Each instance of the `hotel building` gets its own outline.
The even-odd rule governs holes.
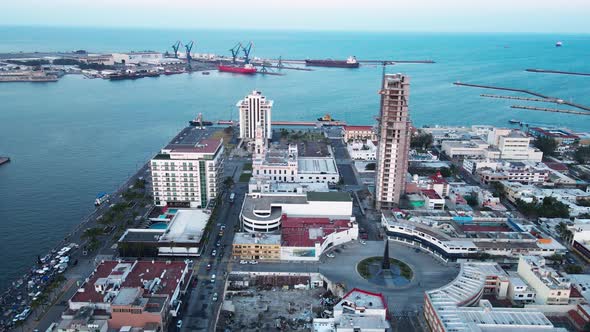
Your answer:
[[[251,141],[255,139],[256,133],[256,128],[259,124],[263,129],[263,139],[269,139],[272,137],[271,122],[271,110],[273,105],[273,101],[269,100],[258,91],[255,90],[250,94],[236,104],[239,110],[240,132],[240,139],[247,141]]]

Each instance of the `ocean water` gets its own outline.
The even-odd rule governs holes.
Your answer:
[[[112,191],[164,144],[197,113],[202,112],[206,120],[237,119],[234,103],[252,90],[259,89],[275,102],[273,118],[279,120],[311,120],[328,113],[349,123],[372,124],[378,111],[381,66],[364,66],[357,70],[318,68],[313,72],[285,71],[285,76],[238,76],[213,72],[208,77],[197,73],[119,82],[85,79],[80,76],[66,76],[56,84],[0,84],[0,155],[9,155],[13,162],[0,168],[0,250],[3,254],[0,266],[0,288],[5,287],[73,228],[93,209],[92,201],[99,191]],[[386,71],[405,73],[411,77],[411,116],[414,124],[468,125],[475,124],[507,125],[508,120],[514,118],[534,123],[565,126],[578,130],[590,131],[590,117],[563,114],[511,110],[510,105],[528,103],[482,98],[480,93],[503,94],[508,93],[453,86],[455,81],[523,88],[590,106],[590,77],[526,73],[525,67],[590,72],[590,35],[368,33],[269,31],[207,31],[18,27],[0,27],[0,52],[19,51],[68,51],[82,49],[92,51],[167,50],[177,40],[196,40],[196,52],[224,54],[239,41],[254,41],[253,55],[258,57],[309,58],[344,58],[354,54],[360,59],[433,59],[436,64],[401,64],[388,67]],[[556,40],[564,41],[564,48],[554,48]]]

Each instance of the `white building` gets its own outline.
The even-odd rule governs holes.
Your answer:
[[[518,274],[523,280],[535,290],[536,294],[536,303],[551,305],[564,305],[568,304],[569,300],[571,284],[568,278],[564,276],[560,273],[549,267],[545,266],[545,258],[537,256],[520,256],[518,266]]]
[[[425,291],[424,315],[431,332],[466,332],[536,331],[564,332],[568,330],[561,328],[556,328],[543,313],[535,309],[519,308],[509,308],[493,307],[488,300],[480,300],[490,279],[495,276],[500,269],[496,264],[486,263],[463,263],[458,276],[450,283],[437,289]]]
[[[517,182],[527,184],[542,184],[547,181],[551,172],[549,168],[544,164],[539,162],[522,161],[514,162],[499,162],[494,166],[486,162],[490,167],[479,167],[482,165],[475,164],[476,173],[482,183],[489,184],[493,182],[506,181]]]
[[[384,297],[381,293],[374,293],[359,289],[354,288],[344,296],[340,302],[334,306],[332,318],[313,318],[313,332],[355,332],[359,331],[376,332],[384,332],[390,330],[390,325],[388,321],[388,311],[387,304]]]
[[[330,183],[334,184],[340,182],[340,177],[336,162],[332,156],[331,149],[329,156],[321,157],[300,157],[298,154],[298,148],[296,144],[290,144],[286,147],[274,146],[269,148],[266,141],[263,137],[261,126],[257,127],[254,145],[254,150],[252,162],[252,173],[254,181],[277,182],[314,183]]]
[[[352,215],[352,199],[348,192],[308,192],[304,194],[288,193],[275,194],[267,193],[251,193],[246,195],[244,201],[241,211],[240,217],[244,231],[249,232],[274,232],[279,230],[282,218],[286,215],[289,217],[326,217],[332,219],[349,219]]]
[[[528,303],[535,302],[536,297],[536,293],[534,289],[527,284],[524,280],[517,275],[510,274],[510,282],[507,295],[511,302],[519,304],[523,304]]]
[[[111,54],[115,63],[126,64],[139,64],[143,63],[148,64],[160,64],[164,58],[163,54],[159,52],[149,51],[145,51],[143,52],[116,53]]]
[[[521,200],[527,203],[538,202],[542,202],[545,197],[553,197],[558,201],[568,206],[570,216],[578,216],[582,214],[590,213],[590,206],[581,205],[580,202],[590,202],[590,193],[579,189],[569,188],[556,188],[546,189],[531,185],[524,185],[517,182],[499,181],[503,186],[507,199],[513,202]]]
[[[262,128],[262,136],[266,141],[272,137],[271,120],[271,110],[273,106],[273,101],[268,99],[259,91],[255,90],[243,99],[237,102],[236,106],[238,107],[240,123],[240,139],[247,141],[251,141],[255,139],[256,135],[256,129],[259,124]]]
[[[158,206],[205,208],[210,200],[216,198],[220,188],[223,171],[223,156],[224,148],[221,139],[214,139],[208,138],[209,133],[205,130],[194,127],[187,127],[173,139],[171,143],[159,152],[150,162],[154,203]]]
[[[453,140],[446,140],[442,141],[441,148],[446,155],[451,158],[482,158],[495,159],[500,158],[500,151],[489,146],[491,145],[481,139],[473,139],[471,140],[463,140],[459,141]]]
[[[501,153],[500,158],[506,160],[527,160],[541,162],[543,155],[543,153],[539,150],[530,146],[531,138],[526,136],[525,134],[519,131],[512,131],[508,134],[497,137],[498,142],[497,146]],[[496,139],[494,134],[496,131],[490,132],[490,135],[494,141]]]
[[[356,160],[363,160],[372,161],[376,160],[377,151],[377,147],[372,140],[361,141],[355,140],[347,144],[347,149],[351,159]]]

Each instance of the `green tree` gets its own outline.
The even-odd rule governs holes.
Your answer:
[[[433,142],[434,142],[432,134],[428,133],[421,132],[414,135],[411,137],[410,146],[411,148],[420,149],[426,149],[432,146]]]
[[[581,164],[583,164],[590,163],[590,146],[579,146],[574,153],[574,157],[577,162]]]
[[[556,154],[556,150],[558,146],[558,142],[554,139],[550,137],[538,137],[534,142],[534,146],[543,152],[544,156],[545,155],[551,156]]]
[[[369,163],[365,166],[365,170],[370,171],[374,171],[376,168],[376,164],[374,163]]]
[[[579,274],[583,272],[583,268],[581,266],[577,265],[569,264],[564,267],[565,272],[569,274]]]

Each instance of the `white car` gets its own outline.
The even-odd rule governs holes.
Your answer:
[[[253,264],[254,265],[258,264],[258,262],[254,260],[249,261],[249,264]]]
[[[218,294],[216,293],[214,293],[212,299],[213,302],[216,302],[218,299]]]
[[[335,255],[331,253],[327,253],[326,256],[330,258],[334,258],[335,256]]]
[[[182,326],[182,320],[180,320],[176,323],[178,324],[176,325],[179,330]]]
[[[214,273],[211,277],[211,283],[215,283],[216,277],[216,276]]]
[[[360,242],[362,245],[366,245],[366,241],[362,240],[360,240]]]
[[[243,265],[246,264],[248,264],[248,261],[244,260],[240,260],[240,262],[239,263]]]

